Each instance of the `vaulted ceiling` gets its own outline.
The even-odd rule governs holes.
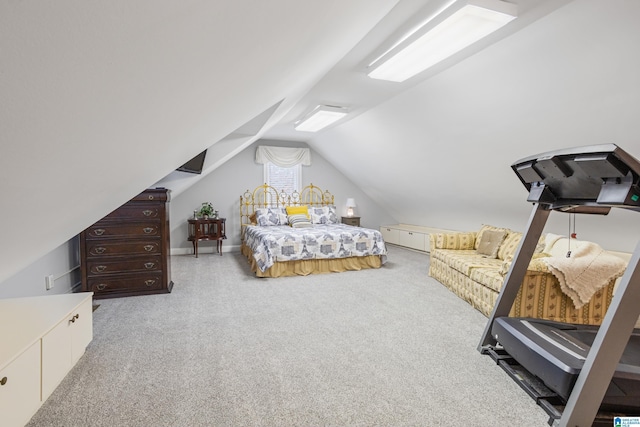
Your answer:
[[[456,225],[456,215],[443,213],[443,199],[451,213],[494,206],[511,210],[498,193],[517,190],[507,166],[512,160],[558,146],[616,142],[640,150],[637,138],[630,142],[636,114],[638,57],[637,2],[586,0],[510,0],[519,5],[519,18],[488,39],[415,78],[400,84],[367,79],[362,67],[375,51],[413,23],[441,8],[445,0],[255,1],[156,0],[93,2],[66,0],[33,3],[0,0],[0,188],[3,192],[0,225],[0,282],[73,236],[146,187],[166,181],[179,192],[194,182],[171,174],[175,168],[206,148],[215,151],[216,164],[209,165],[209,172],[260,137],[305,141],[377,201],[389,207],[398,219],[425,224],[425,212]],[[351,107],[349,119],[317,135],[293,132],[292,122],[317,103],[337,103]],[[495,184],[508,179],[505,187]]]

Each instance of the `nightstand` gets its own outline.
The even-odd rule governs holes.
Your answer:
[[[341,217],[341,221],[344,225],[345,224],[353,226],[360,226],[360,217],[356,216],[351,216],[353,217]]]

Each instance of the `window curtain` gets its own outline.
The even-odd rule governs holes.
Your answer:
[[[274,146],[258,146],[256,152],[256,163],[263,164],[270,162],[280,167],[286,168],[301,164],[308,167],[311,163],[310,154],[310,149],[306,148],[276,147]]]

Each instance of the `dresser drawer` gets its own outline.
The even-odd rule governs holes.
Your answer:
[[[106,294],[112,292],[132,291],[137,292],[159,290],[163,288],[162,277],[161,273],[150,273],[148,274],[127,275],[96,277],[89,277],[87,280],[89,290],[98,294]]]
[[[138,195],[132,199],[129,203],[142,202],[151,202],[149,201],[157,202],[161,201],[164,202],[169,201],[169,192],[165,189],[148,189]]]
[[[86,240],[86,255],[90,257],[116,256],[123,255],[146,254],[161,254],[161,244],[160,239],[154,240],[144,239],[146,240],[123,242],[93,241]]]
[[[156,204],[151,205],[140,203],[138,204],[130,203],[108,214],[104,219],[109,219],[107,220],[128,219],[139,220],[149,218],[159,218],[163,210]]]
[[[90,227],[86,231],[86,235],[87,239],[117,238],[128,237],[155,236],[160,235],[160,221],[146,221],[148,222],[120,223],[116,223],[112,224],[101,222]]]
[[[94,276],[105,275],[117,273],[122,273],[123,271],[130,272],[158,271],[162,270],[162,261],[159,255],[152,255],[150,256],[138,256],[134,258],[129,257],[123,260],[112,260],[105,258],[87,261],[88,274]]]

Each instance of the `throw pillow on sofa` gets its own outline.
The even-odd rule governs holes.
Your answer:
[[[477,253],[493,259],[497,258],[498,252],[499,249],[506,236],[507,232],[499,230],[485,230],[482,234],[478,243]]]
[[[487,231],[503,231],[508,234],[509,230],[509,229],[505,228],[497,227],[491,225],[483,224],[480,229],[477,233],[476,236],[475,245],[474,249],[478,250],[478,246],[484,232]]]

